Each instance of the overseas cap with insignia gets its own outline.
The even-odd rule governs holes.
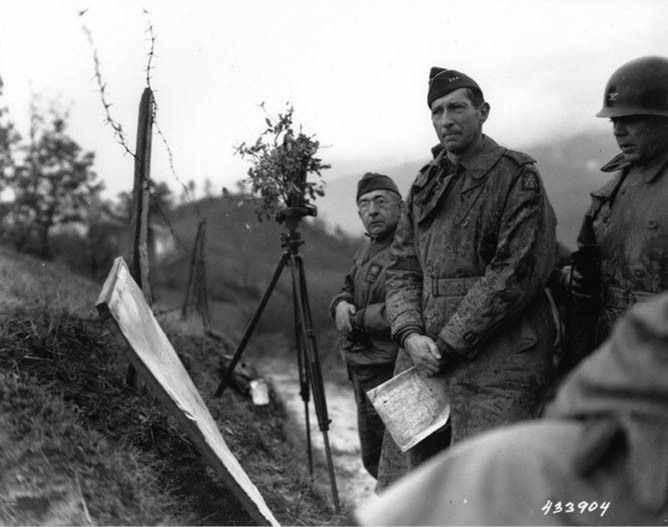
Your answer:
[[[471,78],[465,74],[454,70],[437,67],[432,67],[429,76],[429,86],[427,100],[429,108],[433,101],[446,95],[451,92],[461,88],[472,88],[478,90],[482,95],[482,91],[477,83]]]
[[[362,195],[375,190],[388,190],[394,192],[400,196],[401,196],[400,192],[395,182],[388,176],[381,174],[369,172],[363,175],[363,176],[359,181],[357,190],[356,201],[358,201]]]

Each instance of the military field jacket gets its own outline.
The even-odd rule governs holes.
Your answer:
[[[352,266],[345,278],[343,288],[330,302],[330,314],[334,317],[336,305],[344,299],[357,307],[353,322],[355,329],[352,342],[343,347],[344,358],[350,366],[394,365],[398,347],[391,337],[390,327],[386,317],[385,296],[385,270],[391,258],[390,249],[393,235],[391,234],[381,239],[371,239],[358,250],[354,257]]]
[[[625,161],[623,155],[619,155],[601,168],[605,172],[615,172],[613,179],[601,188],[591,194],[592,204],[585,217],[578,239],[578,247],[597,246],[600,252],[600,293],[601,311],[597,329],[597,342],[601,342],[609,333],[612,326],[625,310],[635,302],[645,300],[650,296],[668,289],[668,151],[646,167],[634,166]]]
[[[393,259],[387,270],[387,308],[393,335],[399,339],[406,329],[420,329],[433,338],[439,337],[461,354],[472,355],[504,325],[516,319],[543,291],[555,263],[556,249],[555,234],[556,220],[533,159],[527,155],[501,147],[484,135],[480,148],[462,161],[456,169],[450,169],[445,150],[420,171],[409,192],[406,211],[401,216],[392,249]]]

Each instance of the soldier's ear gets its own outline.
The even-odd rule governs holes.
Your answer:
[[[480,124],[483,124],[487,119],[489,115],[491,108],[488,102],[483,102],[479,109],[480,115]]]

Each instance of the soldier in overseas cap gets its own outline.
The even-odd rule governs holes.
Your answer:
[[[596,117],[610,118],[613,134],[622,152],[602,167],[602,171],[614,174],[610,182],[592,193],[592,204],[585,216],[577,241],[578,247],[572,268],[566,268],[563,283],[572,294],[575,309],[581,313],[576,322],[594,331],[570,335],[577,359],[593,349],[607,337],[616,320],[633,304],[668,289],[668,58],[648,55],[623,64],[610,77],[604,91],[603,106]],[[589,322],[583,323],[584,317],[589,317]]]
[[[358,251],[354,257],[353,264],[345,278],[343,288],[330,302],[330,312],[342,342],[342,354],[347,366],[357,404],[358,428],[363,464],[369,473],[376,479],[385,426],[364,393],[392,377],[398,347],[391,337],[390,328],[385,315],[385,270],[390,260],[390,246],[394,235],[402,204],[401,196],[395,182],[385,174],[367,173],[358,182],[356,201],[359,215],[369,239]]]
[[[392,261],[386,270],[386,304],[393,335],[401,349],[397,358],[397,372],[413,365],[425,376],[438,376],[451,404],[451,436],[454,443],[493,427],[537,416],[542,408],[542,398],[554,375],[553,342],[556,330],[544,289],[556,263],[555,218],[534,160],[526,154],[501,147],[481,131],[491,109],[478,85],[471,77],[458,71],[434,67],[430,71],[427,99],[433,126],[441,146],[436,157],[419,172],[408,194],[406,210],[400,218],[392,249]],[[408,452],[414,466],[448,443],[422,442]]]

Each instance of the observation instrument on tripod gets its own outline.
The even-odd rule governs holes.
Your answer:
[[[304,243],[297,229],[303,217],[317,215],[316,207],[307,203],[304,196],[306,181],[306,170],[301,170],[297,175],[287,199],[287,206],[279,211],[276,216],[276,221],[285,225],[287,232],[281,234],[281,246],[284,250],[268,286],[251,320],[215,393],[215,397],[220,397],[232,378],[233,371],[241,356],[286,265],[290,267],[292,286],[292,293],[297,362],[299,374],[300,395],[304,404],[308,457],[310,474],[313,475],[313,459],[309,407],[310,396],[312,395],[319,428],[322,434],[334,505],[336,513],[341,512],[328,434],[330,420],[328,414],[323,380],[313,325],[303,261],[298,248]]]

